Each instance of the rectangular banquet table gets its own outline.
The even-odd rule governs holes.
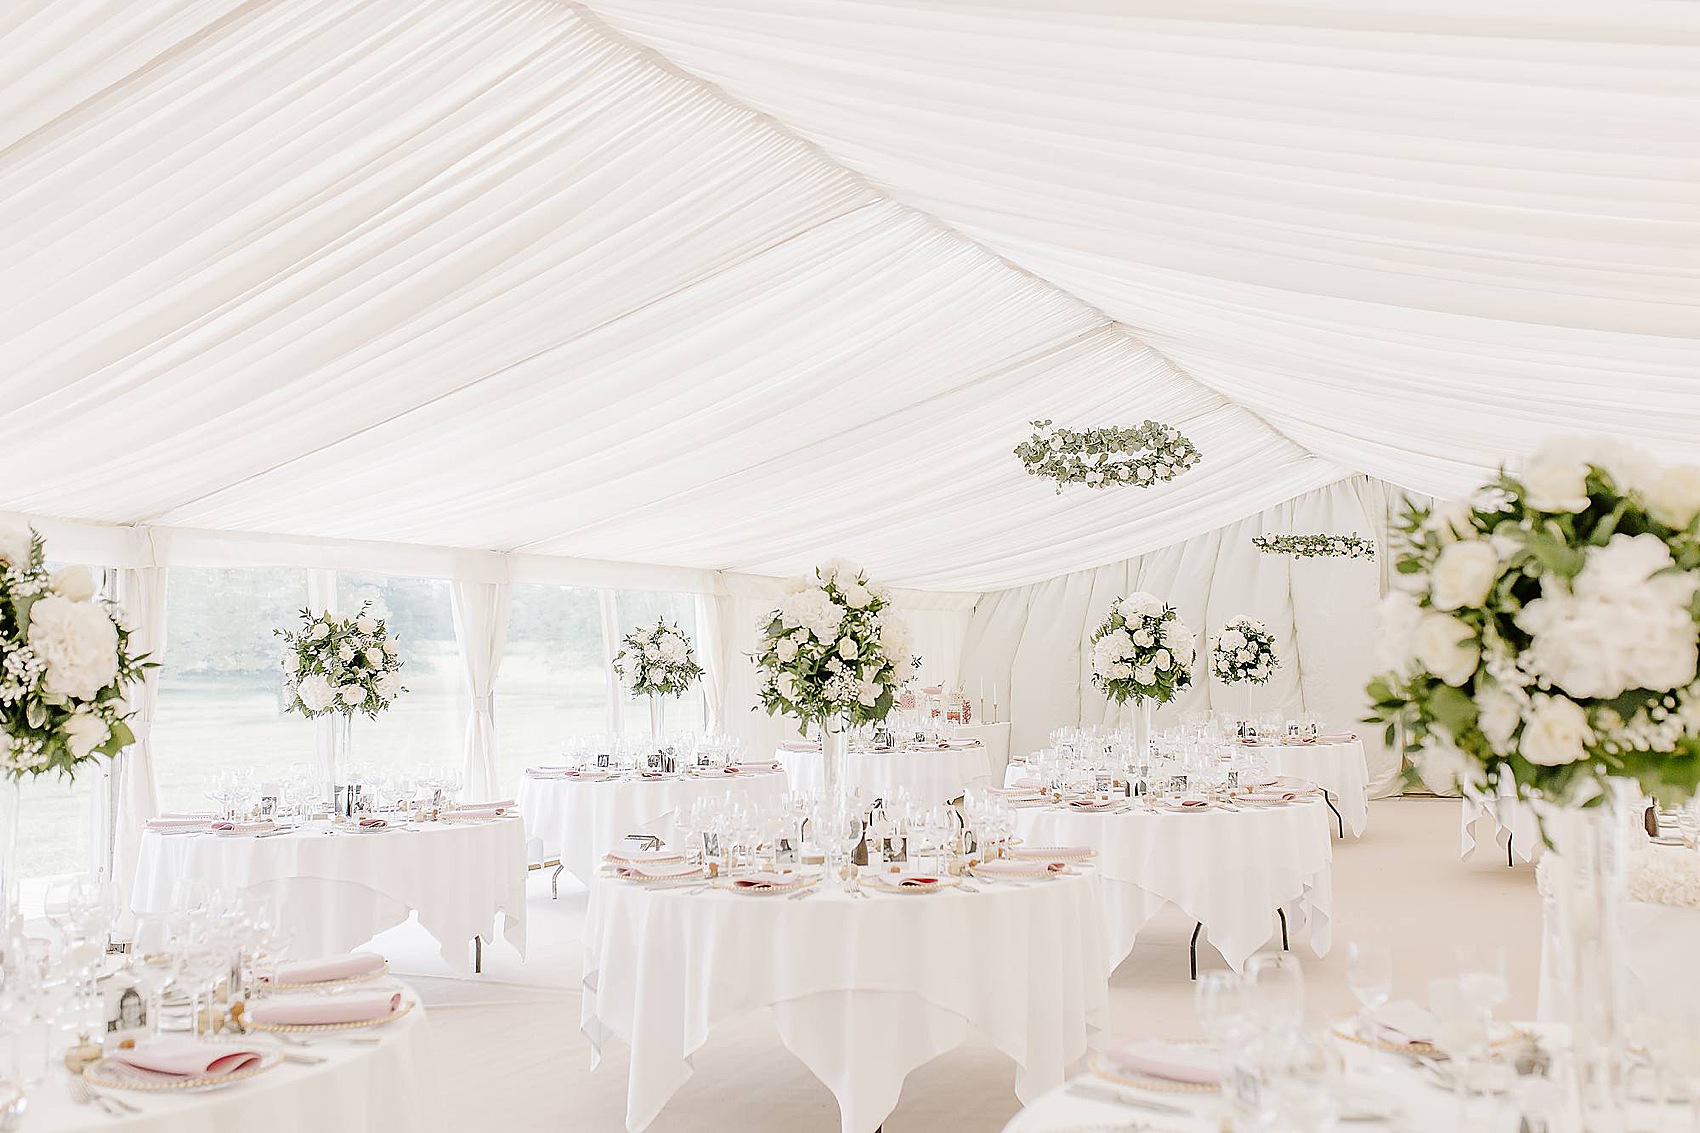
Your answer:
[[[446,961],[461,971],[469,967],[466,944],[476,938],[493,941],[496,918],[502,916],[504,937],[524,954],[526,863],[524,827],[517,815],[477,822],[429,823],[371,833],[354,832],[319,822],[290,833],[269,837],[145,832],[131,904],[137,913],[169,913],[180,878],[198,878],[218,889],[262,894],[292,933],[290,954],[301,957],[348,951],[417,914],[421,926],[437,940]]]

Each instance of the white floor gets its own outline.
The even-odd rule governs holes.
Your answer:
[[[446,978],[425,937],[409,926],[386,935],[378,944],[422,992],[431,1010],[444,1102],[445,1130],[618,1131],[624,1128],[624,1052],[617,1047],[594,1074],[588,1070],[588,1046],[578,1032],[581,923],[587,894],[566,886],[555,902],[542,875],[533,873],[529,911],[529,958],[523,963],[507,948],[487,958],[485,975],[469,980]],[[1401,993],[1420,996],[1421,980],[1450,966],[1449,946],[1460,941],[1503,944],[1512,958],[1510,1016],[1532,1018],[1538,977],[1539,909],[1530,865],[1507,868],[1503,850],[1485,844],[1467,864],[1458,860],[1458,801],[1400,798],[1373,803],[1369,831],[1360,842],[1335,843],[1335,950],[1318,961],[1301,944],[1313,1016],[1320,1020],[1347,1012],[1351,1002],[1345,983],[1346,941],[1365,938],[1397,947]],[[833,1133],[838,1127],[834,1100],[778,1042],[768,1018],[758,1014],[719,1030],[695,1060],[696,1073],[651,1128],[656,1133],[733,1129],[750,1133]],[[885,1133],[996,1131],[1018,1109],[1011,1062],[988,1047],[969,1045],[950,1053],[912,1074]],[[1186,957],[1190,925],[1177,914],[1160,918],[1111,980],[1115,1033],[1182,1037],[1195,1033]],[[1221,966],[1220,959],[1205,949],[1200,968]]]

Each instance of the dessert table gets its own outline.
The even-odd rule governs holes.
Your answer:
[[[904,747],[888,751],[849,751],[845,773],[846,789],[859,790],[865,800],[890,797],[900,788],[907,789],[912,800],[923,805],[941,804],[961,796],[969,782],[977,778],[989,778],[994,784],[1002,778],[1002,767],[995,767],[987,746],[974,740],[959,740],[947,749]],[[808,751],[779,749],[776,753],[793,790],[819,792],[825,779],[819,747]]]
[[[559,859],[563,867],[588,888],[592,885],[601,856],[629,833],[654,834],[670,844],[675,841],[677,816],[700,799],[731,797],[764,807],[778,800],[788,790],[786,776],[780,771],[743,770],[732,774],[718,772],[650,778],[627,775],[601,780],[552,777],[540,772],[527,772],[517,794],[532,860]]]
[[[1016,832],[1030,844],[1040,846],[1089,846],[1098,851],[1107,951],[1114,966],[1129,956],[1142,927],[1169,903],[1200,924],[1207,939],[1234,970],[1279,935],[1308,924],[1311,951],[1322,957],[1330,948],[1332,832],[1329,812],[1318,796],[1301,801],[1269,809],[1206,810],[1195,813],[1158,813],[1136,801],[1117,811],[1083,812],[1056,805],[1019,807],[1016,811]]]
[[[525,886],[527,874],[524,829],[517,815],[481,821],[427,823],[363,833],[317,821],[286,833],[264,836],[145,832],[131,905],[137,913],[169,913],[179,881],[193,877],[216,889],[260,894],[270,902],[274,915],[293,930],[290,953],[298,957],[346,952],[417,914],[421,926],[435,938],[452,967],[467,968],[466,942],[493,940],[496,917],[502,916],[504,937],[523,954],[525,946]]]
[[[98,1133],[109,1128],[131,1133],[292,1133],[311,1128],[316,1133],[388,1133],[393,1130],[434,1130],[440,1128],[435,1070],[424,1008],[416,1002],[406,1016],[386,1025],[320,1036],[310,1053],[324,1062],[312,1065],[287,1062],[243,1082],[206,1092],[113,1090],[104,1092],[137,1107],[141,1113],[114,1120],[96,1106],[74,1104],[68,1092],[69,1076],[57,1067],[46,1083],[28,1092],[28,1111],[19,1133]],[[295,1048],[265,1036],[253,1035],[236,1040],[259,1049],[290,1052]]]
[[[658,889],[611,881],[593,888],[587,928],[582,1026],[593,1047],[593,1066],[611,1038],[631,1047],[626,1128],[636,1133],[649,1125],[692,1072],[691,1059],[717,1026],[761,1008],[772,1008],[781,1040],[838,1098],[843,1133],[872,1133],[894,1109],[908,1073],[977,1033],[1017,1063],[1017,1093],[1029,1099],[1060,1083],[1086,1051],[1088,1036],[1108,1023],[1107,974],[1099,919],[1098,878],[1089,869],[1031,883],[975,881],[976,892],[846,895],[834,884],[802,899],[701,889]]]

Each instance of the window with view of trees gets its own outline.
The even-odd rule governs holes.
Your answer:
[[[610,688],[601,621],[600,594],[596,590],[548,584],[522,584],[513,586],[507,640],[497,684],[497,721],[500,751],[500,773],[503,786],[516,786],[525,767],[559,754],[568,736],[606,732],[609,728]]]

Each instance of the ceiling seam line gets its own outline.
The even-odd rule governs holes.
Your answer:
[[[1153,352],[1182,380],[1191,383],[1227,405],[1243,411],[1308,458],[1324,459],[1243,403],[1192,374],[1165,353],[1138,336],[1128,326],[1080,296],[1013,261],[930,212],[902,200],[858,170],[834,158],[817,143],[768,112],[735,97],[721,85],[681,65],[657,49],[637,41],[606,22],[586,0],[552,0],[577,15],[593,31],[614,45],[635,53],[666,72],[691,83],[725,104],[754,116],[776,132],[808,150],[822,162],[842,172],[891,205],[915,215],[945,235],[973,249],[1032,282],[1074,303],[1140,348]]]

